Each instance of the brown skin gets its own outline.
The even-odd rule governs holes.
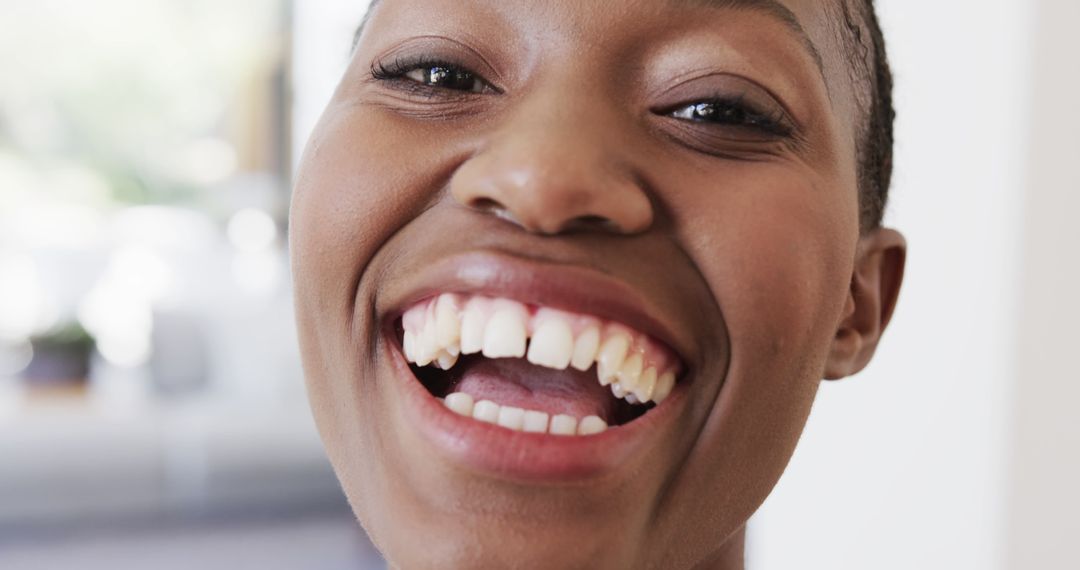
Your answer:
[[[299,172],[292,212],[292,250],[301,345],[313,408],[327,451],[358,517],[393,566],[404,568],[742,568],[743,527],[782,474],[800,435],[821,379],[846,377],[865,367],[892,312],[902,277],[906,244],[898,233],[883,228],[859,232],[853,87],[820,1],[784,1],[821,52],[824,74],[789,27],[762,11],[719,9],[686,2],[384,0],[372,14],[350,67],[310,142]],[[453,253],[491,250],[544,262],[594,268],[634,288],[668,314],[686,351],[688,406],[662,433],[663,445],[611,475],[570,485],[526,484],[478,474],[425,453],[399,412],[402,403],[388,359],[393,341],[383,335],[384,320],[411,273]],[[403,83],[372,80],[371,65],[417,54],[452,60],[486,79],[497,91],[475,94],[409,91]],[[740,127],[693,123],[667,115],[671,107],[712,97],[732,92],[769,109],[785,109],[797,134],[791,139]]]

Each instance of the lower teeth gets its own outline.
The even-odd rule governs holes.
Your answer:
[[[559,436],[583,436],[600,434],[608,429],[608,424],[600,417],[592,415],[580,419],[564,414],[550,415],[544,412],[500,405],[488,400],[475,401],[472,396],[463,392],[455,392],[448,395],[443,400],[445,406],[457,414],[483,422],[492,423],[511,430],[539,434],[546,433]]]
[[[603,415],[591,414],[573,415],[569,413],[546,412],[491,403],[496,406],[494,415],[481,408],[480,417],[476,416],[476,406],[485,401],[463,391],[460,386],[468,370],[485,357],[476,355],[462,357],[462,362],[449,371],[431,367],[409,366],[415,377],[432,395],[446,403],[448,408],[461,415],[516,430],[534,433],[551,433],[557,435],[579,435],[580,425],[591,417],[595,418],[585,423],[585,431],[599,433],[611,426],[622,425],[634,420],[656,407],[652,401],[644,404],[635,400],[633,394],[618,394],[618,384],[613,384],[611,388],[616,398],[611,400]],[[513,412],[500,424],[497,411],[505,407],[522,410],[526,414],[531,411],[544,414],[548,420],[548,426],[542,431],[538,428],[529,429],[524,423],[518,428]],[[461,402],[463,398],[468,398],[468,406]],[[534,418],[533,423],[538,424],[540,420]],[[561,406],[557,404],[553,407],[557,410]],[[548,404],[547,409],[552,411],[552,406]],[[560,416],[564,417],[555,422]]]

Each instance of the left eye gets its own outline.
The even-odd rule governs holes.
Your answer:
[[[415,68],[404,73],[405,77],[413,81],[426,86],[466,92],[479,93],[485,91],[485,83],[471,72],[458,68],[442,65],[432,65]]]
[[[774,130],[778,125],[778,121],[750,110],[741,105],[728,102],[716,101],[707,101],[684,106],[676,109],[669,114],[673,117],[691,121],[733,126],[742,126],[760,128],[766,130]]]

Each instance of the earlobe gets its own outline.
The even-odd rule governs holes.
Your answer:
[[[869,363],[880,339],[893,314],[903,277],[906,258],[906,241],[898,231],[884,228],[878,228],[864,235],[860,239],[853,268],[848,296],[827,361],[824,377],[829,380],[840,379],[857,373]]]

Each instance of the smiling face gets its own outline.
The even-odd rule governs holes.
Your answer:
[[[384,0],[372,11],[353,60],[309,144],[300,168],[292,211],[292,250],[301,345],[313,409],[331,460],[360,520],[393,565],[401,567],[645,567],[740,566],[741,529],[781,475],[800,434],[821,378],[851,375],[867,363],[894,304],[903,262],[903,241],[894,231],[860,231],[855,142],[859,114],[844,57],[820,2],[526,2],[435,0]]]

